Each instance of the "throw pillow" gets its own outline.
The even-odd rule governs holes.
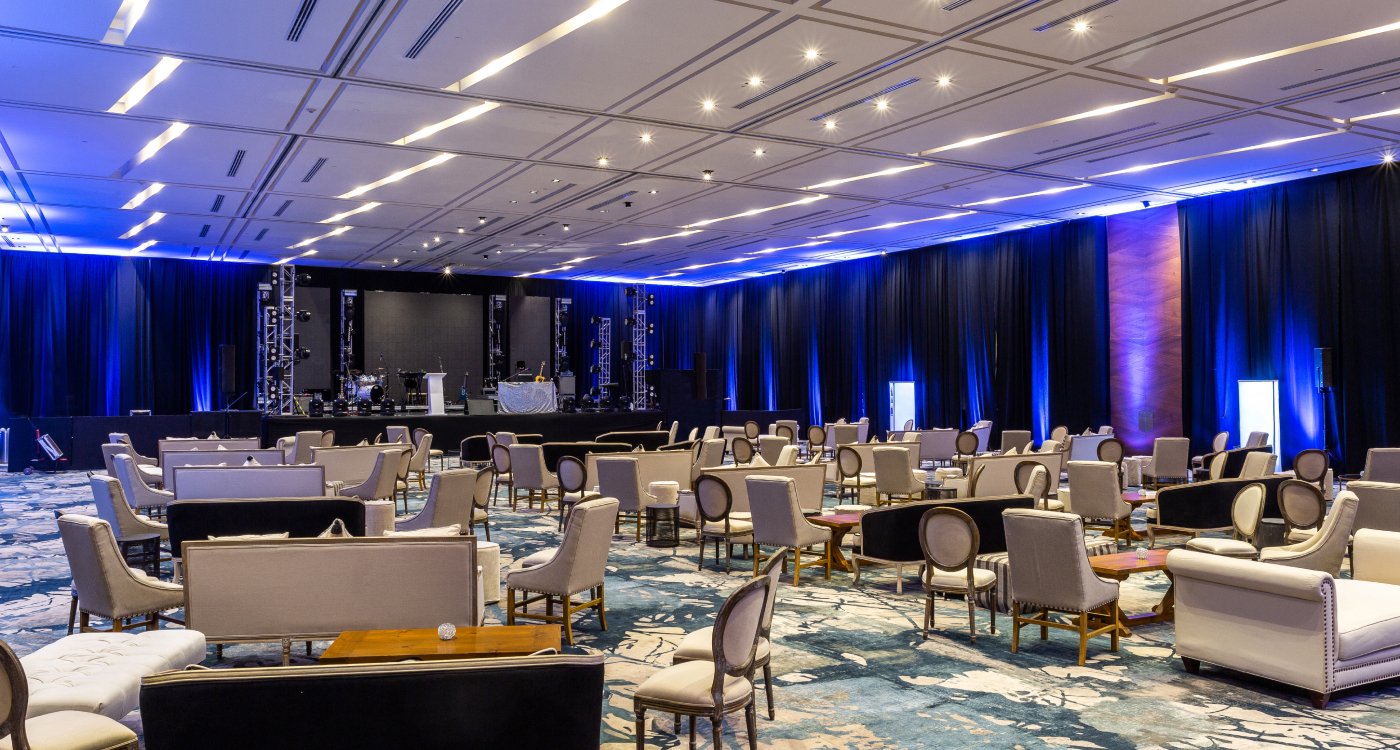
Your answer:
[[[338,518],[333,521],[329,527],[318,535],[318,538],[351,538],[353,535],[349,532],[344,523],[341,519]]]

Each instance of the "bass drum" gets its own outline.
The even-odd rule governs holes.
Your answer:
[[[368,397],[372,403],[378,404],[383,400],[384,394],[383,388],[379,385],[373,385],[368,392]]]
[[[378,397],[372,395],[374,390],[379,390],[382,397],[382,390],[378,383],[378,378],[371,375],[358,375],[354,381],[354,398],[356,401],[363,400],[371,400],[378,401]]]

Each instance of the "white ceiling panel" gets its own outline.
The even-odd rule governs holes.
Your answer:
[[[579,164],[602,164],[604,159],[609,168],[631,170],[659,160],[667,154],[692,145],[707,137],[697,132],[614,121],[609,121],[578,135],[568,143],[546,154],[545,158],[559,162]]]
[[[1085,7],[1100,4],[1077,0],[1058,0],[1038,5],[1010,21],[969,37],[969,41],[1005,50],[1035,55],[1063,62],[1074,62],[1086,59],[1140,40],[1153,38],[1168,29],[1202,18],[1213,18],[1215,14],[1227,15],[1226,9],[1249,4],[1238,0],[1173,0],[1167,3],[1156,0],[1118,0],[1099,9],[1083,12]],[[1088,23],[1085,31],[1075,30],[1074,23]],[[1042,31],[1035,30],[1051,23],[1056,25]]]
[[[260,201],[252,215],[256,218],[294,222],[319,222],[366,205],[369,201],[327,199],[300,195],[269,193]],[[414,226],[432,214],[436,209],[422,206],[380,202],[379,206],[353,215],[328,226],[349,225],[360,227],[371,227],[404,229]]]
[[[983,0],[961,4],[951,11],[942,9],[945,3],[934,0],[911,2],[904,0],[826,0],[813,5],[844,21],[856,20],[892,27],[907,32],[942,34],[950,30],[971,24],[1018,4],[1015,0]]]
[[[43,2],[8,2],[4,8],[4,25],[8,27],[38,31],[56,35],[93,40],[102,38],[107,31],[123,0],[65,0],[62,12],[55,12],[54,5]]]
[[[296,22],[303,3],[284,0],[201,0],[197,2],[163,2],[156,0],[149,3],[135,28],[127,35],[126,45],[251,61],[300,69],[319,70],[328,65],[333,51],[364,4],[358,0],[315,0],[312,11],[303,23],[295,40],[289,38],[298,32]]]
[[[817,192],[830,192],[889,198],[982,175],[985,172],[917,161],[876,157],[836,151],[805,162],[764,174],[761,179],[762,183],[791,188],[800,188],[819,185],[829,181],[871,174],[888,169],[899,169],[924,163],[929,165],[899,173],[826,187],[814,188]]]

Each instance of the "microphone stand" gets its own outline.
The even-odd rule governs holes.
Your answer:
[[[231,411],[234,405],[241,401],[244,397],[248,395],[248,391],[245,391],[231,401],[226,402],[223,412],[225,415],[225,424],[224,437],[227,438],[231,437]]]

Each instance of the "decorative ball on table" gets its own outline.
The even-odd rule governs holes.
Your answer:
[[[441,640],[446,641],[455,639],[457,633],[457,629],[455,625],[451,623],[442,623],[437,630],[438,636]]]

